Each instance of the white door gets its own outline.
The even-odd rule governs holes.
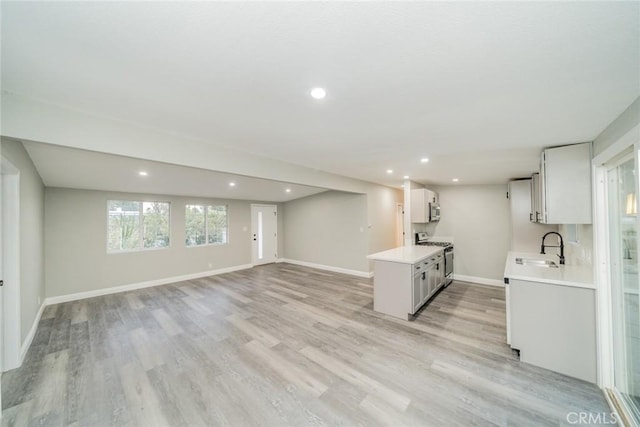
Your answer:
[[[253,265],[258,265],[275,262],[278,259],[277,250],[278,245],[277,240],[277,206],[273,205],[251,205],[252,229],[252,261]]]
[[[19,276],[19,185],[20,179],[19,170],[4,158],[0,158],[0,279],[3,280],[3,285],[0,289],[0,371],[6,371],[19,367],[21,363],[20,299]]]

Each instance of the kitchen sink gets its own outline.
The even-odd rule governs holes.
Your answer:
[[[521,258],[516,258],[515,261],[517,264],[524,265],[535,266],[549,268],[558,268],[558,265],[554,261],[548,260],[535,259]]]

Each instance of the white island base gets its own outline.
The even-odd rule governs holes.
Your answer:
[[[411,264],[383,261],[376,261],[374,265],[374,311],[382,313],[406,320],[411,319],[413,314],[412,305],[412,290],[410,285],[413,280],[412,274],[413,268]]]
[[[411,320],[413,316],[428,299],[432,297],[444,283],[444,265],[443,248],[430,246],[406,246],[370,255],[367,258],[374,260],[374,310],[404,320]]]

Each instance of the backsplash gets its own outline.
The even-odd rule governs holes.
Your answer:
[[[590,223],[583,225],[577,225],[578,235],[578,242],[565,242],[565,257],[567,265],[591,265],[593,262],[593,227]],[[565,238],[568,234],[566,225],[559,225],[559,233]]]

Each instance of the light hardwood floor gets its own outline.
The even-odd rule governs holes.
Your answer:
[[[372,280],[284,264],[273,264],[239,272],[50,306],[46,309],[22,368],[3,374],[2,382],[3,425],[90,426],[131,425],[230,425],[235,426],[374,425],[565,425],[568,412],[610,412],[597,386],[521,363],[505,343],[505,306],[503,289],[455,282],[438,295],[411,323],[372,312]]]

